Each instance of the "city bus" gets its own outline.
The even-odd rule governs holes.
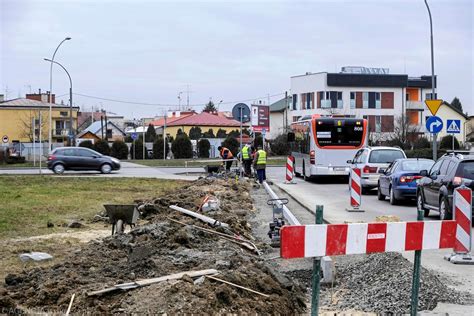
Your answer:
[[[305,178],[328,175],[349,175],[350,169],[347,163],[348,160],[352,160],[357,151],[368,144],[368,123],[366,119],[330,116],[312,115],[303,117],[299,120],[291,124],[291,131],[288,136],[291,145],[291,151],[295,161],[295,175]]]

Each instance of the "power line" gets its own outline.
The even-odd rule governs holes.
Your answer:
[[[178,106],[177,104],[169,104],[155,103],[151,103],[132,101],[121,100],[101,97],[89,95],[78,93],[74,93],[72,94],[88,98],[102,100],[112,102],[130,104],[138,105],[155,106],[167,107]],[[284,93],[280,93],[272,95],[254,98],[243,100],[223,102],[220,104],[235,104],[241,102],[248,102],[260,99],[262,99],[284,95]],[[203,106],[206,104],[204,103],[200,104],[197,104],[189,105],[189,107],[194,107]]]

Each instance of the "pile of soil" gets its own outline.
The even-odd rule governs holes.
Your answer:
[[[304,297],[300,288],[265,264],[262,258],[247,249],[220,237],[170,220],[173,219],[198,226],[206,226],[197,220],[172,210],[168,206],[174,204],[195,211],[205,194],[212,194],[221,201],[220,210],[205,214],[230,225],[230,230],[244,237],[251,238],[251,229],[247,222],[253,208],[249,193],[250,185],[240,185],[222,180],[211,181],[202,179],[186,185],[167,197],[145,201],[145,215],[148,223],[133,229],[130,233],[112,236],[86,244],[83,248],[70,255],[64,262],[49,268],[37,268],[15,275],[8,275],[5,279],[5,285],[0,290],[0,310],[10,313],[28,312],[32,310],[51,311],[65,310],[73,293],[76,295],[72,309],[72,313],[221,313],[236,312],[270,314],[275,313],[290,314],[305,312]],[[106,288],[115,284],[162,276],[180,272],[205,269],[218,269],[218,278],[270,295],[266,297],[206,278],[199,283],[188,277],[172,282],[165,282],[131,290],[115,292],[98,296],[86,296],[89,292]],[[217,231],[223,228],[209,228]]]

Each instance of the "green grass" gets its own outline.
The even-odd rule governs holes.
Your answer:
[[[193,167],[204,166],[210,164],[218,164],[221,162],[193,162],[192,159],[172,159],[168,160],[158,159],[151,159],[147,160],[128,160],[131,162],[152,167],[185,167],[185,161],[188,161],[188,167]],[[282,157],[278,156],[279,157],[268,157],[268,165],[285,166],[287,157]],[[195,160],[214,160],[217,158],[209,159],[204,159],[200,158]]]
[[[103,209],[103,204],[112,203],[126,204],[133,203],[135,199],[143,199],[156,197],[183,184],[179,181],[152,179],[128,178],[79,178],[28,176],[0,176],[0,239],[34,236],[48,233],[65,231],[65,228],[56,226],[74,219],[89,220]],[[55,228],[47,228],[48,220],[55,224]]]
[[[25,168],[33,168],[35,167],[33,163],[34,162],[26,162],[24,163],[8,164],[4,163],[0,163],[0,169],[8,169]],[[42,167],[46,167],[46,161],[43,161],[42,163]],[[36,162],[36,167],[39,168],[39,162]]]

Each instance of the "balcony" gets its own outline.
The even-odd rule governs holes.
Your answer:
[[[69,133],[69,129],[67,128],[64,128],[60,129],[53,129],[52,132],[52,136],[58,138],[64,138],[68,137]]]
[[[406,104],[406,109],[409,110],[423,110],[425,109],[425,105],[424,102],[420,101],[407,101]]]

